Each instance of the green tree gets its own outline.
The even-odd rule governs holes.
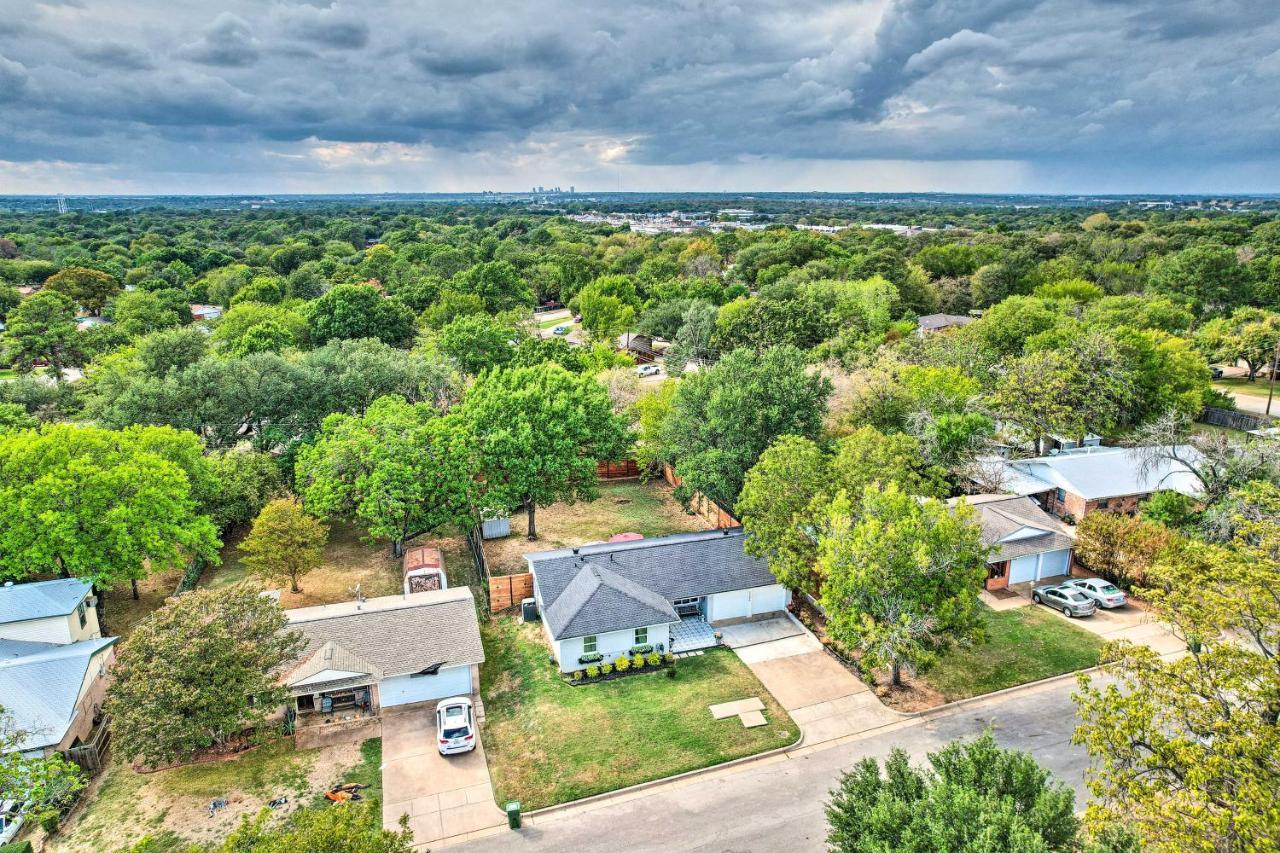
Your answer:
[[[55,819],[74,803],[76,796],[85,786],[86,782],[79,767],[59,754],[35,755],[27,751],[28,733],[19,729],[15,723],[12,714],[0,705],[0,802],[13,801],[20,805],[29,824],[38,825],[49,819]]]
[[[507,324],[485,314],[462,315],[449,323],[440,331],[437,343],[441,352],[455,360],[465,374],[476,375],[486,369],[506,365],[512,360],[515,350],[513,344],[522,334]]]
[[[974,510],[963,503],[953,508],[935,499],[920,500],[891,482],[881,486],[868,486],[862,496],[860,515],[843,489],[832,501],[819,534],[818,570],[824,581],[821,601],[828,615],[828,630],[838,643],[861,652],[861,665],[868,671],[890,669],[892,685],[901,685],[901,670],[925,668],[948,646],[980,637],[981,623],[976,594],[986,573],[987,546],[982,545]]]
[[[63,294],[93,316],[100,315],[105,304],[123,289],[120,284],[114,277],[98,270],[79,267],[69,267],[48,278],[45,283],[46,288]]]
[[[813,535],[815,506],[828,482],[828,457],[815,442],[802,436],[782,435],[771,444],[747,473],[735,509],[747,535],[744,550],[749,554],[766,559],[775,578],[789,588],[817,593],[817,579],[813,569],[818,550]]]
[[[150,376],[161,378],[173,371],[180,372],[203,358],[208,353],[208,335],[202,330],[191,326],[154,332],[144,336],[135,342],[138,358],[144,371]]]
[[[1081,519],[1077,529],[1075,556],[1088,569],[1124,588],[1144,583],[1152,566],[1166,554],[1180,546],[1180,537],[1172,530],[1159,523],[1147,519],[1106,512],[1091,512]]]
[[[314,853],[410,853],[413,849],[413,833],[404,824],[398,832],[384,829],[380,804],[376,801],[342,803],[329,807],[299,809],[281,824],[270,809],[264,809],[252,819],[246,815],[238,826],[216,849],[220,853],[293,853],[304,850]]]
[[[1259,370],[1271,363],[1275,355],[1277,345],[1280,341],[1280,314],[1257,308],[1244,307],[1236,309],[1229,317],[1215,318],[1199,327],[1195,334],[1196,344],[1209,359],[1234,365],[1243,360],[1248,368],[1248,381],[1254,381]]]
[[[0,433],[0,576],[19,579],[51,573],[91,579],[97,586],[111,588],[127,581],[135,583],[149,574],[184,567],[193,557],[216,561],[219,544],[211,521],[199,513],[191,479],[184,467],[192,462],[164,455],[178,456],[176,432],[166,427],[141,427],[119,432],[97,428],[56,424],[34,431]]]
[[[582,325],[594,343],[612,343],[618,335],[629,328],[635,321],[635,309],[614,296],[597,293],[589,287],[576,298],[582,318]]]
[[[367,285],[340,284],[335,286],[308,305],[308,321],[311,340],[318,345],[337,339],[375,338],[391,346],[406,346],[411,342],[414,332],[412,312],[395,298],[384,297],[378,289]]]
[[[906,752],[895,747],[885,764],[883,774],[874,758],[865,758],[843,775],[826,806],[828,849],[834,853],[878,853],[895,850],[904,853],[967,853],[1076,851],[1079,822],[1074,814],[1074,792],[1056,780],[1027,753],[1001,749],[989,731],[970,743],[952,742],[937,753],[928,754],[930,770],[911,768]]]
[[[9,354],[17,368],[28,373],[41,361],[48,363],[56,381],[62,381],[62,370],[82,363],[84,356],[76,324],[73,302],[68,297],[54,291],[42,290],[26,299],[9,313],[4,336]]]
[[[253,519],[267,502],[284,490],[283,477],[279,466],[271,455],[242,448],[216,451],[206,457],[212,479],[217,485],[203,508],[219,530],[246,523]]]
[[[181,326],[182,318],[174,303],[165,298],[167,291],[152,291],[136,290],[122,293],[111,302],[108,313],[119,329],[129,337],[138,337],[158,330]]]
[[[919,441],[911,435],[899,433],[887,435],[870,426],[864,426],[837,441],[828,471],[829,491],[844,489],[855,517],[860,511],[860,501],[868,486],[896,482],[907,494],[923,497],[940,497],[945,495],[944,471],[927,458]]]
[[[212,336],[214,343],[226,354],[237,357],[264,351],[278,352],[289,347],[301,346],[307,339],[307,320],[298,312],[286,307],[252,302],[243,302],[234,306],[216,322]]]
[[[504,509],[523,507],[528,517],[528,539],[537,539],[536,508],[562,501],[591,500],[597,493],[596,462],[623,459],[628,443],[622,419],[614,414],[606,389],[592,377],[572,374],[553,363],[494,371],[481,376],[466,394],[460,411],[480,439],[485,508]]]
[[[362,416],[335,414],[326,418],[314,442],[299,453],[296,474],[298,488],[310,510],[326,515],[341,515],[359,520],[371,535],[391,539],[397,556],[406,540],[454,525],[470,527],[477,504],[477,472],[482,470],[473,431],[464,419],[455,414],[440,416],[429,404],[410,404],[400,397],[388,396],[375,401]]]
[[[494,313],[514,308],[530,308],[533,303],[533,290],[514,265],[507,261],[500,260],[481,263],[457,275],[450,286],[459,292],[480,297],[489,311]]]
[[[1160,259],[1151,270],[1150,286],[1153,291],[1184,299],[1202,316],[1231,308],[1246,303],[1249,280],[1248,268],[1240,263],[1234,250],[1227,246],[1210,242],[1202,242]]]
[[[25,407],[16,403],[0,402],[0,431],[23,430],[31,430],[39,427],[39,421],[28,413]]]
[[[1190,641],[1187,655],[1166,659],[1145,645],[1117,642],[1105,644],[1101,658],[1105,680],[1082,675],[1076,701],[1082,722],[1073,739],[1088,750],[1094,762],[1087,780],[1093,798],[1085,814],[1086,822],[1096,827],[1123,821],[1140,832],[1146,849],[1161,851],[1270,850],[1280,845],[1280,814],[1275,801],[1280,786],[1280,665],[1280,598],[1280,527],[1272,517],[1252,518],[1242,513],[1231,540],[1224,546],[1193,542],[1168,554],[1154,566],[1141,593],[1157,617]],[[1250,501],[1280,506],[1280,489],[1269,483],[1250,486]]]
[[[252,529],[241,543],[242,561],[250,571],[268,581],[289,579],[292,593],[300,593],[299,579],[322,563],[328,531],[324,524],[306,513],[295,497],[274,499],[266,504],[254,520]]]
[[[676,471],[684,482],[677,493],[686,500],[695,490],[731,505],[738,497],[746,473],[776,437],[786,434],[815,438],[819,432],[832,385],[825,377],[808,373],[803,355],[793,347],[779,347],[760,352],[744,348],[733,351],[710,369],[680,380],[670,410],[661,428],[661,459],[674,462]]]
[[[278,668],[294,659],[304,645],[300,633],[285,630],[288,623],[278,603],[247,583],[216,589],[200,588],[178,597],[142,620],[122,644],[105,705],[112,718],[114,747],[124,758],[159,765],[190,760],[198,751],[223,745],[246,729],[257,729],[288,699],[288,691],[277,683]]]

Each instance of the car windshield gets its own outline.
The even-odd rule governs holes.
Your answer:
[[[1100,585],[1097,587],[1099,591],[1105,594],[1114,594],[1120,592],[1117,587],[1109,583],[1105,583]]]

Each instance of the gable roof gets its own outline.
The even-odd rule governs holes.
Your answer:
[[[93,655],[117,643],[118,637],[106,637],[65,644],[49,644],[0,640],[0,696],[7,712],[11,713],[15,728],[27,734],[16,749],[24,751],[58,744],[65,736],[75,717],[77,701],[87,677],[97,677],[88,671]]]
[[[473,596],[467,587],[448,589],[287,610],[288,628],[298,630],[306,640],[295,665],[285,671],[283,681],[291,685],[329,669],[335,673],[356,673],[356,679],[367,683],[371,676],[377,679],[415,673],[434,665],[478,664],[484,660]]]
[[[1194,497],[1200,493],[1199,481],[1185,464],[1161,458],[1143,472],[1143,448],[1086,447],[1053,455],[1020,460],[1003,460],[999,463],[1006,473],[1005,491],[1021,495],[1037,494],[1059,488],[1088,500],[1093,500],[1171,490]],[[1200,453],[1189,445],[1180,445],[1173,449],[1184,459],[1197,460]]]
[[[78,579],[71,578],[0,586],[0,624],[70,615],[81,601],[92,592],[92,584]]]
[[[569,632],[589,623],[594,628],[584,635],[675,621],[674,611],[656,606],[659,599],[668,604],[676,599],[771,585],[777,583],[764,560],[744,553],[745,536],[740,527],[614,543],[604,543],[525,555],[537,588],[548,627],[555,638],[583,635]],[[566,605],[557,606],[570,587],[589,566],[594,568],[571,592],[571,597]],[[599,606],[601,617],[581,615]],[[643,596],[635,591],[636,586],[649,595]],[[639,606],[628,604],[623,598],[638,602]]]
[[[981,530],[981,543],[992,547],[988,560],[993,563],[1025,556],[1070,548],[1074,546],[1074,538],[1066,526],[1039,507],[1033,499],[1023,496],[989,495],[976,495],[964,500],[977,511]],[[955,506],[959,498],[948,502]]]
[[[632,627],[678,622],[679,617],[670,603],[660,595],[596,563],[586,561],[560,595],[547,607],[543,615],[554,636],[584,636]]]
[[[967,315],[956,315],[939,313],[921,316],[918,320],[918,328],[927,331],[932,331],[953,326],[965,325],[975,322],[975,318]]]

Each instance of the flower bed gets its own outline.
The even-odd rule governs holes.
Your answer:
[[[647,654],[638,652],[632,655],[621,655],[612,661],[603,661],[598,664],[593,663],[571,673],[562,673],[562,678],[565,682],[575,686],[585,684],[614,680],[631,675],[663,669],[668,670],[670,676],[674,676],[675,656],[669,652],[663,655],[650,650]]]

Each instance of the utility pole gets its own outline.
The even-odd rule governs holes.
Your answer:
[[[1280,363],[1280,340],[1277,340],[1274,352],[1269,378],[1269,385],[1268,398],[1265,413],[1269,418],[1270,410],[1274,394],[1274,390],[1277,368]]]

